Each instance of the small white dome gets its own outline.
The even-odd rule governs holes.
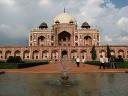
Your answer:
[[[69,14],[65,12],[63,13],[62,13],[58,15],[54,18],[54,23],[58,22],[61,23],[67,23],[74,22],[75,25],[76,23],[76,21],[74,17]]]

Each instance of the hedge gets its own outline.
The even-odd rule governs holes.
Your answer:
[[[95,65],[99,65],[100,63],[100,61],[85,61],[84,64],[88,64]]]
[[[48,64],[49,62],[45,60],[46,61],[42,61],[38,62],[40,61],[29,62],[15,63],[11,63],[1,62],[0,65],[0,69],[11,69],[24,68],[35,66],[40,65]]]
[[[20,56],[9,56],[6,62],[9,63],[23,63],[23,62]]]
[[[121,62],[115,62],[118,69],[119,68],[128,68],[128,61],[125,61]],[[85,64],[87,64],[99,66],[100,62],[101,61],[85,61],[84,65]]]

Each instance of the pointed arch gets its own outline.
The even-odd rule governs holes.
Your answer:
[[[10,55],[11,57],[11,51],[9,50],[8,49],[5,53],[5,59],[7,59]]]

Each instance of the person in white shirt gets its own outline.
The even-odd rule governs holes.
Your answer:
[[[77,67],[79,67],[80,61],[80,60],[77,56],[76,61]]]
[[[105,58],[103,58],[102,54],[100,57],[100,68],[99,68],[100,70],[102,66],[104,70],[105,68]]]

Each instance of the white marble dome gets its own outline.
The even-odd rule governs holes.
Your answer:
[[[63,23],[68,23],[72,22],[72,23],[76,24],[76,21],[74,17],[69,14],[65,12],[63,13],[58,14],[60,15],[55,16],[54,21],[54,25],[56,22]]]

